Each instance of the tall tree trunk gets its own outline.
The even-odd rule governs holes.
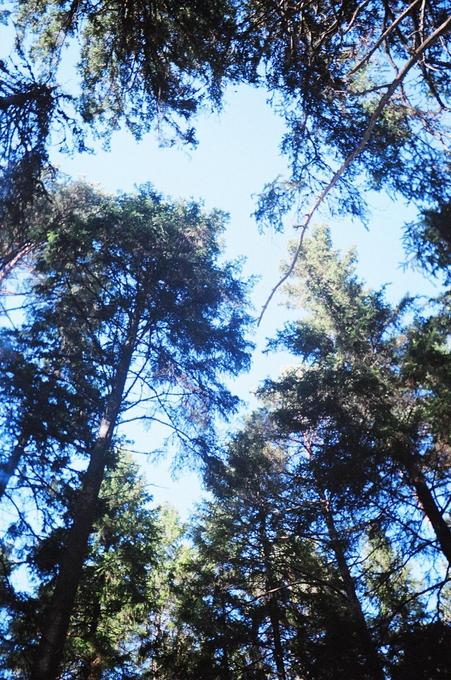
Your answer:
[[[415,491],[420,504],[433,529],[443,553],[447,560],[451,565],[451,529],[444,519],[438,507],[421,469],[420,461],[413,457],[409,457],[409,459],[403,459],[402,463],[407,471],[409,480]]]
[[[357,627],[361,649],[366,659],[366,668],[368,673],[368,677],[378,680],[385,680],[385,677],[377,650],[368,627],[356,590],[355,583],[348,565],[345,553],[345,548],[337,530],[333,514],[326,493],[320,488],[318,489],[321,501],[322,511],[332,549],[334,553],[339,572],[344,586],[348,602]]]
[[[28,434],[24,432],[20,436],[14,448],[7,461],[0,466],[0,499],[2,498],[11,478],[16,470],[23,455],[30,438]]]
[[[224,680],[233,680],[230,668],[230,663],[227,637],[224,635],[224,631],[226,631],[227,621],[227,615],[226,608],[223,596],[221,592],[220,596],[221,600],[221,607],[220,622],[222,634],[221,636],[222,642],[221,674],[221,678],[224,678]]]
[[[47,626],[42,634],[30,680],[53,680],[57,679],[72,612],[88,546],[88,541],[96,516],[99,493],[110,451],[111,443],[122,401],[124,389],[134,350],[139,322],[138,306],[131,320],[126,340],[122,349],[111,391],[100,425],[98,435],[84,479],[72,525],[56,582],[51,604],[46,615]]]
[[[80,670],[78,680],[99,680],[101,676],[103,668],[101,651],[97,649],[97,645],[93,644],[94,650],[89,657],[84,660],[83,666]],[[97,633],[101,615],[101,597],[105,587],[105,577],[103,571],[99,583],[97,583],[94,595],[94,600],[91,605],[92,616],[88,636],[88,641],[94,641]],[[108,546],[104,552],[108,553]]]
[[[268,612],[272,631],[274,660],[276,667],[278,680],[286,680],[286,674],[283,649],[281,636],[280,617],[280,612],[276,593],[272,592],[277,586],[271,560],[271,550],[266,528],[266,513],[264,509],[260,515],[260,536],[262,544],[265,568],[265,587],[268,594]]]

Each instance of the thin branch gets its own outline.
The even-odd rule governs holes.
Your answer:
[[[295,267],[301,252],[303,245],[304,237],[310,222],[310,215],[302,228],[301,234],[298,245],[289,267],[284,275],[272,289],[263,307],[257,322],[257,327],[259,327],[263,317],[273,297],[277,291],[291,275]],[[321,196],[325,195],[323,191]]]
[[[451,23],[451,15],[421,44],[412,56],[405,64],[384,94],[381,98],[370,119],[367,127],[359,144],[348,156],[316,200],[305,221],[301,229],[301,234],[297,248],[287,271],[273,288],[264,304],[257,325],[258,327],[273,297],[279,288],[289,278],[295,267],[302,249],[305,233],[318,209],[352,163],[360,154],[368,143],[375,126],[383,110],[411,68],[418,62],[425,50],[445,32]]]
[[[365,64],[366,64],[374,53],[380,46],[388,35],[403,19],[420,0],[414,0],[387,28],[382,34],[378,40],[373,47],[357,65],[348,73],[348,77],[353,75]]]

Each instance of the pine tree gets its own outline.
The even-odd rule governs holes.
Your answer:
[[[119,668],[133,670],[136,666],[136,648],[141,628],[156,607],[152,604],[156,594],[149,585],[164,550],[159,513],[150,506],[151,499],[144,489],[143,482],[129,456],[119,453],[116,464],[108,473],[102,485],[98,513],[89,542],[88,555],[84,565],[64,653],[62,668],[64,673],[72,677],[92,679]],[[12,641],[5,645],[4,656],[7,666],[28,676],[39,633],[45,626],[45,612],[54,580],[57,576],[57,565],[66,546],[68,526],[56,528],[35,550],[30,558],[35,578],[39,576],[40,586],[35,595],[22,602],[16,601],[11,624]]]
[[[266,394],[277,402],[277,419],[287,431],[307,434],[312,428],[320,435],[322,449],[318,465],[328,487],[343,497],[377,499],[382,492],[396,507],[397,494],[403,495],[406,487],[417,497],[422,511],[431,523],[437,544],[447,559],[451,559],[450,532],[437,499],[440,483],[432,488],[435,476],[444,483],[442,434],[428,414],[444,400],[420,376],[404,375],[412,349],[410,337],[417,337],[414,330],[403,325],[402,314],[408,303],[402,303],[398,309],[390,307],[383,299],[383,292],[366,291],[354,274],[352,256],[339,259],[332,249],[329,235],[323,229],[308,243],[300,260],[297,280],[291,290],[292,300],[300,297],[311,313],[311,318],[287,327],[278,340],[302,359],[302,364],[278,381],[268,381]],[[444,345],[436,344],[436,351],[444,366],[449,365]]]
[[[33,324],[44,335],[51,336],[45,347],[65,356],[66,379],[84,372],[88,384],[95,385],[100,397],[93,403],[87,402],[91,433],[97,432],[92,448],[84,451],[89,463],[74,505],[74,516],[48,616],[49,625],[45,629],[34,672],[35,677],[54,677],[60,659],[90,534],[96,514],[100,486],[106,470],[110,465],[114,433],[124,411],[137,406],[135,386],[143,390],[148,408],[145,418],[163,417],[189,451],[202,451],[202,435],[212,424],[216,413],[227,414],[237,402],[221,384],[220,373],[236,372],[247,363],[247,345],[241,334],[248,319],[241,308],[244,301],[244,286],[237,280],[233,265],[217,265],[219,250],[216,238],[224,220],[219,212],[205,217],[197,204],[171,205],[149,189],[143,189],[139,195],[122,197],[108,202],[98,214],[81,219],[76,230],[62,228],[50,236],[35,265]],[[82,405],[88,394],[82,390],[78,395]]]

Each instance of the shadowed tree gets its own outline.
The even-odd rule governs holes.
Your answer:
[[[188,449],[202,452],[202,432],[207,432],[216,413],[227,414],[237,402],[221,384],[221,372],[235,372],[247,364],[247,345],[241,333],[248,319],[243,311],[244,287],[236,278],[233,266],[217,264],[220,252],[216,239],[224,221],[220,212],[205,217],[196,203],[172,205],[148,189],[143,189],[140,194],[113,199],[101,213],[81,221],[78,230],[60,228],[48,241],[35,265],[34,320],[44,332],[55,329],[52,341],[58,348],[62,336],[71,350],[67,363],[68,368],[78,361],[89,370],[101,394],[96,413],[92,412],[91,428],[98,428],[96,441],[87,453],[89,464],[85,472],[58,577],[33,675],[48,679],[56,676],[98,501],[99,488],[110,461],[114,433],[126,410],[136,409],[141,402],[147,406],[147,418],[165,420]]]
[[[306,244],[291,291],[291,302],[302,301],[310,312],[310,318],[286,327],[277,341],[301,358],[302,363],[277,381],[268,381],[264,392],[275,404],[275,417],[287,432],[306,434],[313,428],[321,438],[321,455],[317,462],[319,474],[324,477],[327,488],[344,495],[375,497],[383,489],[394,500],[404,487],[418,499],[420,508],[431,524],[438,547],[451,562],[451,535],[441,504],[446,483],[446,449],[443,430],[431,416],[435,409],[446,409],[446,395],[449,389],[449,360],[441,323],[418,321],[424,330],[429,324],[434,339],[430,344],[423,335],[423,341],[430,350],[430,358],[441,364],[441,379],[432,378],[432,360],[426,364],[425,373],[410,371],[412,353],[417,343],[419,352],[422,342],[414,324],[405,326],[402,314],[406,301],[398,308],[392,308],[383,300],[383,292],[366,291],[355,275],[352,255],[340,259],[333,250],[327,230],[319,230]]]

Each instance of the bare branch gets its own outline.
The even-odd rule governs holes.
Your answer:
[[[387,36],[405,17],[411,10],[420,0],[414,0],[390,25],[382,34],[379,39],[372,48],[358,64],[349,72],[348,77],[354,75],[362,66],[366,64],[374,53],[380,46],[383,42]]]
[[[349,167],[367,145],[375,126],[382,112],[394,93],[410,70],[419,60],[427,48],[444,34],[451,23],[451,15],[419,46],[412,56],[399,71],[397,76],[381,98],[370,119],[366,129],[358,146],[350,153],[316,200],[305,221],[301,228],[301,234],[297,248],[287,271],[284,275],[272,289],[262,309],[257,325],[259,326],[264,314],[276,292],[290,276],[295,267],[302,249],[305,233],[318,209]]]

